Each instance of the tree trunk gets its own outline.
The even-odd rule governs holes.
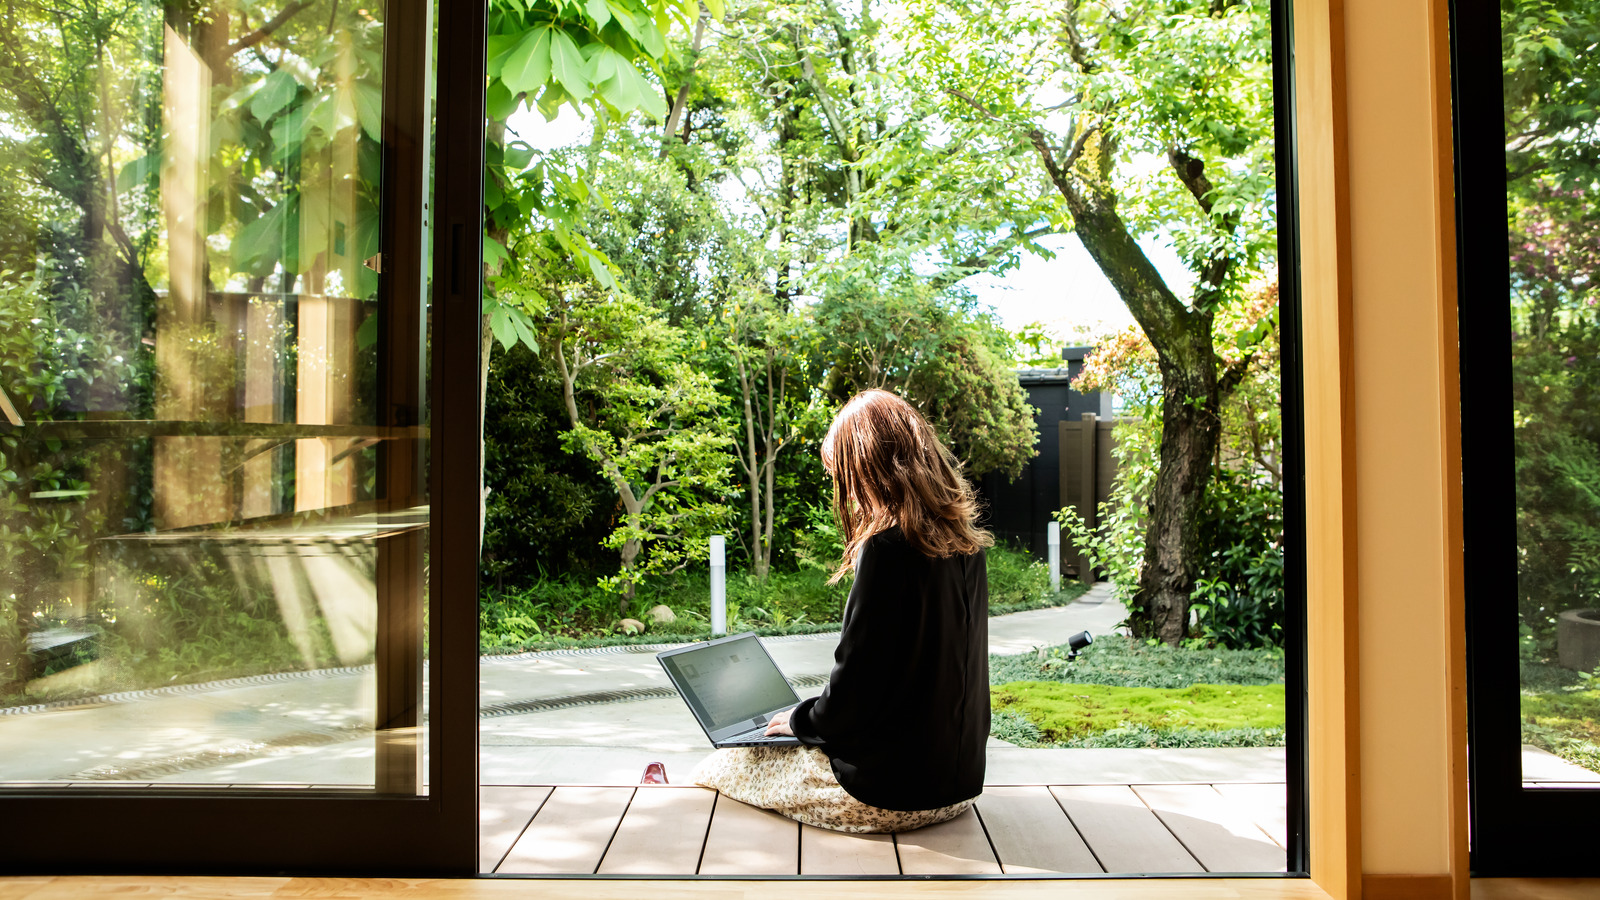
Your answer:
[[[760,580],[765,580],[767,572],[763,563],[761,521],[762,496],[761,471],[757,453],[755,403],[753,398],[754,388],[750,372],[743,359],[741,346],[735,346],[735,360],[738,372],[745,428],[745,445],[741,450],[741,466],[746,472],[748,484],[749,516],[752,538],[752,572]]]
[[[1151,636],[1173,646],[1188,636],[1190,603],[1197,565],[1198,521],[1220,436],[1219,400],[1213,364],[1195,370],[1162,362],[1162,434],[1159,450],[1159,468],[1152,493],[1142,569],[1133,624],[1135,635]],[[1202,334],[1188,333],[1182,336],[1192,344],[1203,340],[1210,345],[1209,327]]]
[[[1197,563],[1195,529],[1220,437],[1220,395],[1210,313],[1188,307],[1169,288],[1120,218],[1110,176],[1113,153],[1092,125],[1080,135],[1072,157],[1060,164],[1041,131],[1030,135],[1049,176],[1064,197],[1083,245],[1116,290],[1157,352],[1163,385],[1160,457],[1145,537],[1145,557],[1131,623],[1135,637],[1154,637],[1174,646],[1186,637]]]
[[[622,570],[625,576],[631,573],[638,556],[642,549],[642,542],[637,539],[630,539],[624,543],[620,554]],[[635,594],[635,587],[632,577],[624,578],[624,589],[618,601],[618,616],[626,616],[630,610],[631,604]],[[631,523],[637,528],[638,522]],[[630,520],[637,518],[630,516]]]

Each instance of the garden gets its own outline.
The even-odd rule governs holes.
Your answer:
[[[1018,367],[1059,365],[1067,341],[1095,344],[1077,387],[1118,397],[1118,479],[1093,528],[1062,510],[1063,533],[1112,584],[1130,633],[1069,664],[1050,652],[995,684],[1004,727],[1025,745],[1091,740],[1065,721],[1074,702],[1093,704],[1093,731],[1121,740],[1280,741],[1284,591],[1275,175],[1268,6],[1259,2],[901,3],[495,0],[489,23],[483,322],[480,620],[484,653],[690,639],[709,635],[709,537],[727,538],[729,627],[779,635],[836,629],[848,585],[825,584],[842,551],[817,446],[839,404],[866,387],[894,390],[922,409],[973,479],[1045,464]],[[5,425],[0,449],[0,691],[14,703],[90,690],[60,674],[94,663],[99,691],[363,662],[339,641],[339,624],[286,604],[263,569],[220,544],[168,551],[126,540],[281,517],[312,521],[312,489],[356,505],[377,497],[377,451],[358,440],[314,472],[293,440],[86,439],[58,426],[103,418],[251,423],[256,353],[274,364],[272,415],[290,421],[309,345],[266,304],[339,293],[348,308],[347,421],[371,421],[378,358],[373,273],[355,262],[375,249],[379,17],[335,4],[320,19],[246,2],[263,26],[247,46],[206,48],[206,34],[161,36],[159,23],[96,8],[4,27],[50,66],[7,70],[0,151],[9,171],[0,261],[0,383],[26,423],[53,422],[60,439]],[[202,266],[179,272],[169,219],[159,72],[180,60],[178,39],[218,56],[208,129],[228,149],[214,164]],[[1097,331],[1087,322],[1010,323],[974,278],[999,278],[1071,250],[1089,261],[1079,274],[1115,293],[1131,325]],[[1055,591],[1042,561],[1003,545],[988,558],[993,614],[1070,604],[1081,587]],[[232,481],[193,493],[227,520],[189,518],[164,495],[163,478],[212,468]],[[223,326],[224,313],[270,326],[267,350],[251,350]],[[39,659],[30,640],[60,630],[87,635],[71,654]],[[326,161],[347,159],[366,185],[348,198],[330,187]],[[210,302],[193,322],[172,320],[173,296],[198,284]],[[376,578],[370,552],[340,557],[355,585]],[[103,118],[81,103],[110,86],[127,102]],[[124,44],[146,48],[136,59],[105,51]],[[1060,284],[1063,304],[1087,285]]]
[[[1600,653],[1582,652],[1581,636],[1563,633],[1563,614],[1581,632],[1584,612],[1600,607],[1600,425],[1593,394],[1600,383],[1600,294],[1595,285],[1600,271],[1600,133],[1595,128],[1600,66],[1591,50],[1600,36],[1600,18],[1590,4],[1567,2],[1502,4],[1511,278],[1512,417],[1515,431],[1516,541],[1523,741],[1597,773],[1600,765]]]

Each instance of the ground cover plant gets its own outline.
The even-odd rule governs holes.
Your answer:
[[[994,709],[1024,714],[1039,730],[1043,741],[1057,743],[1092,733],[1127,727],[1144,727],[1152,730],[1193,729],[1220,731],[1244,728],[1281,728],[1284,720],[1284,685],[1253,686],[1197,684],[1182,688],[1125,687],[1054,682],[1012,682],[994,687],[991,693]]]
[[[999,739],[1024,747],[1219,747],[1284,746],[1284,659],[1281,651],[1268,649],[1242,650],[1166,646],[1117,635],[1100,636],[1076,659],[1069,659],[1066,646],[1045,647],[1023,654],[991,656],[989,665],[994,709],[991,733]]]
[[[590,578],[548,575],[529,587],[510,590],[487,599],[480,607],[481,646],[487,654],[562,647],[700,640],[709,637],[709,572],[687,569],[641,582],[635,602],[646,630],[634,635],[622,626],[616,612],[615,595],[596,586]],[[763,580],[747,572],[730,572],[726,578],[727,614],[730,632],[749,630],[765,635],[814,633],[837,631],[850,583],[826,585],[827,573],[812,567],[793,571],[774,571]],[[1059,592],[1051,592],[1046,567],[1020,550],[997,546],[988,551],[991,615],[1067,604],[1084,592],[1083,586],[1068,581]],[[657,624],[643,611],[664,604],[673,612],[674,622]]]
[[[1521,663],[1521,741],[1548,751],[1575,765],[1600,773],[1600,672],[1582,673],[1561,667],[1544,654],[1544,643],[1534,638],[1531,629],[1525,629]]]

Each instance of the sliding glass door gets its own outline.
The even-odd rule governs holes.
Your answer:
[[[1455,7],[1454,53],[1461,272],[1461,340],[1467,587],[1470,620],[1472,843],[1475,875],[1600,874],[1600,863],[1590,851],[1592,823],[1600,812],[1600,510],[1600,419],[1595,418],[1594,389],[1600,382],[1600,254],[1600,140],[1594,45],[1600,38],[1600,18],[1589,3],[1461,0]]]
[[[475,561],[444,542],[440,471],[476,465],[476,447],[431,436],[470,429],[475,404],[440,402],[460,385],[428,377],[445,335],[477,328],[475,247],[449,246],[447,286],[432,277],[433,214],[434,159],[481,167],[481,136],[434,144],[434,13],[426,0],[65,4],[25,0],[0,13],[0,462],[0,839],[0,870],[161,869],[471,871],[473,672],[426,661],[449,650],[453,616],[472,629],[476,611],[451,608],[452,587],[474,600]],[[440,23],[438,40],[481,72],[483,18],[469,10]],[[70,835],[88,821],[104,836],[87,848]],[[458,202],[476,222],[476,194]]]

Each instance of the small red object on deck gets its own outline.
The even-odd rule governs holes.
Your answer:
[[[668,781],[664,765],[659,762],[651,762],[645,769],[639,783],[642,784],[667,784]]]

